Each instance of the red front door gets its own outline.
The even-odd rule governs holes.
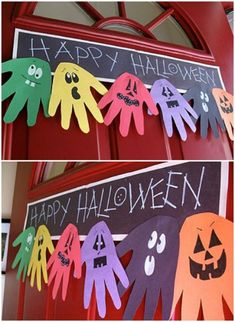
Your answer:
[[[18,28],[33,31],[89,40],[158,54],[169,55],[173,57],[208,64],[220,66],[223,80],[227,91],[232,92],[233,88],[233,36],[222,3],[218,2],[182,2],[162,3],[162,14],[154,18],[148,23],[138,23],[128,18],[128,11],[124,3],[119,3],[119,16],[111,21],[105,17],[92,7],[92,3],[83,3],[79,5],[96,21],[90,26],[45,18],[33,15],[37,3],[16,3],[4,2],[2,7],[3,19],[3,61],[10,59],[12,53],[14,29]],[[118,119],[108,127],[98,124],[90,114],[89,121],[91,129],[89,134],[82,133],[78,127],[75,117],[72,118],[71,125],[68,131],[63,130],[60,125],[60,113],[58,112],[55,117],[47,119],[40,112],[35,126],[29,128],[26,124],[26,111],[24,110],[13,124],[7,125],[3,123],[3,159],[10,159],[102,159],[232,159],[232,145],[227,135],[220,132],[220,138],[215,140],[210,129],[207,138],[201,139],[199,128],[195,134],[187,128],[188,138],[186,142],[181,141],[178,133],[174,133],[172,138],[167,137],[161,117],[151,117],[145,112],[145,134],[141,136],[137,134],[133,124],[127,137],[123,139],[118,130]],[[166,18],[175,18],[187,34],[195,48],[192,49],[158,40],[149,38],[148,32],[166,20]],[[146,35],[142,37],[114,31],[108,30],[107,25],[111,23],[120,26],[124,24],[130,28],[142,28]],[[4,103],[4,112],[7,107],[9,101]],[[109,88],[111,84],[106,84]]]

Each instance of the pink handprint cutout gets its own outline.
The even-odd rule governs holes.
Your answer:
[[[158,115],[158,110],[154,102],[147,89],[140,79],[133,75],[128,73],[125,73],[118,77],[108,92],[102,98],[99,102],[98,106],[101,110],[111,103],[108,111],[104,118],[104,122],[106,125],[110,125],[120,112],[120,120],[119,129],[122,136],[125,137],[127,136],[129,131],[132,115],[133,115],[135,126],[138,134],[143,135],[144,133],[144,121],[143,104],[145,103],[153,115]]]
[[[73,263],[74,263],[74,277],[79,278],[81,277],[81,266],[80,245],[80,241],[77,229],[73,224],[69,224],[65,229],[61,236],[53,253],[49,260],[47,265],[47,269],[51,269],[49,276],[49,280],[48,285],[50,285],[54,278],[54,284],[52,294],[53,299],[55,299],[57,295],[59,287],[62,281],[62,296],[63,302],[66,297],[69,280],[70,275],[70,271]]]

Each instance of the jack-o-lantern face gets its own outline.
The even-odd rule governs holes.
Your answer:
[[[224,94],[222,97],[219,97],[220,105],[221,109],[223,112],[228,114],[233,112],[233,108],[232,104],[229,100]]]
[[[199,279],[203,280],[207,280],[211,278],[217,278],[224,274],[226,267],[226,255],[225,251],[221,242],[216,234],[214,229],[212,229],[209,245],[204,245],[200,237],[200,232],[199,232],[193,252],[193,255],[189,257],[190,271],[191,275],[195,278],[199,277]]]
[[[123,100],[127,107],[128,106],[134,106],[138,107],[140,104],[139,100],[135,97],[138,95],[137,88],[137,82],[133,79],[129,79],[127,84],[125,88],[125,90],[123,90],[123,93],[119,92],[117,93],[117,97],[119,100]]]

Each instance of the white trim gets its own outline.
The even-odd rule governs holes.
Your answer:
[[[219,215],[225,218],[226,218],[227,199],[228,185],[229,166],[229,163],[225,161],[222,161],[221,164],[221,178],[220,191],[219,210]]]

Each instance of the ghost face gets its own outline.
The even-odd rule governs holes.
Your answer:
[[[60,261],[62,266],[67,266],[67,268],[70,264],[71,252],[74,239],[74,234],[72,233],[71,232],[63,245],[61,245],[60,251],[59,251],[57,256]]]
[[[144,269],[145,273],[147,276],[151,276],[154,273],[155,269],[156,262],[155,257],[158,256],[164,252],[166,245],[166,235],[163,233],[159,234],[156,229],[151,234],[150,238],[148,241],[147,247],[150,253],[150,255],[147,255],[144,264]]]
[[[29,250],[30,252],[32,248],[33,238],[34,238],[31,232],[30,232],[27,237],[25,246],[25,250],[28,254]]]
[[[139,101],[136,97],[138,95],[137,88],[137,84],[135,80],[133,79],[127,79],[127,83],[125,83],[125,87],[122,92],[118,92],[117,94],[117,98],[121,101],[122,99],[126,106],[131,107],[131,106],[138,107],[140,106],[140,102]]]
[[[59,67],[57,73],[63,75],[60,75],[64,82],[64,86],[66,87],[66,91],[70,97],[70,98],[75,100],[79,100],[81,96],[80,95],[78,91],[79,78],[78,73],[78,69],[72,65],[67,64],[63,64],[60,69]]]
[[[162,91],[162,97],[163,95],[166,100],[166,103],[168,108],[174,108],[179,106],[179,101],[178,103],[177,95],[179,95],[178,93],[174,93],[174,89],[170,89],[170,86],[163,86]]]
[[[200,91],[200,95],[202,107],[204,111],[204,112],[208,112],[209,111],[208,104],[210,100],[209,101],[209,97],[207,93],[202,91]]]
[[[42,256],[41,258],[41,254],[43,246],[44,239],[43,235],[40,235],[38,238],[38,260],[40,263]]]

